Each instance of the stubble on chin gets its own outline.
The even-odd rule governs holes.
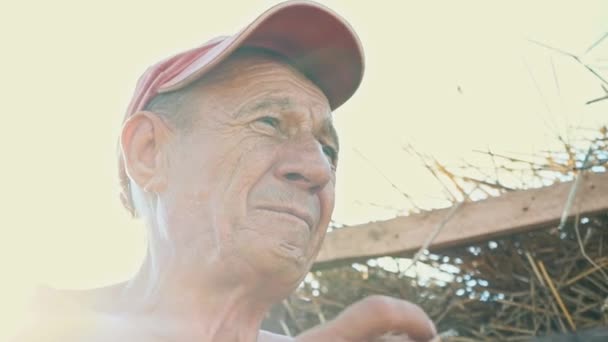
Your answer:
[[[310,261],[308,245],[295,247],[285,240],[279,239],[275,236],[266,236],[254,230],[245,227],[241,227],[237,233],[236,242],[234,246],[240,260],[244,264],[253,272],[259,274],[265,279],[272,278],[274,283],[275,282],[283,287],[289,287],[289,292],[298,285],[308,271]]]

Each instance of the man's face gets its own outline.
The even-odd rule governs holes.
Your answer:
[[[263,276],[295,285],[308,270],[323,240],[334,206],[335,169],[337,160],[338,142],[332,125],[330,108],[326,97],[312,82],[290,67],[268,58],[248,56],[231,60],[218,67],[205,81],[194,88],[188,107],[196,122],[190,131],[179,135],[173,151],[169,153],[167,190],[161,194],[167,228],[178,245],[177,250],[188,254],[190,258],[200,258],[203,266],[218,263]]]

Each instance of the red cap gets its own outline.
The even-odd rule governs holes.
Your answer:
[[[319,87],[327,97],[332,110],[336,109],[350,98],[361,83],[364,67],[364,58],[361,44],[356,34],[346,21],[328,8],[313,2],[305,1],[287,1],[271,8],[234,36],[214,38],[201,46],[178,54],[154,65],[147,70],[139,80],[132,100],[125,115],[125,119],[144,108],[155,95],[182,88],[195,81],[224,60],[239,47],[254,47],[266,49],[277,53],[285,58]],[[119,175],[123,192],[121,197],[125,206],[134,214],[122,155],[119,162]]]

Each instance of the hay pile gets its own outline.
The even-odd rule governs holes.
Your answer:
[[[282,332],[295,335],[301,331],[330,319],[351,303],[371,294],[383,294],[410,300],[422,306],[437,323],[439,331],[444,333],[444,341],[526,340],[531,336],[540,336],[552,333],[586,329],[608,325],[608,212],[592,217],[583,217],[558,232],[554,227],[529,233],[515,235],[477,245],[450,249],[425,256],[422,262],[439,270],[433,273],[425,272],[418,266],[418,278],[403,272],[407,267],[406,259],[394,258],[374,259],[362,264],[318,271],[311,274],[301,288],[273,313],[273,319],[280,323]]]
[[[522,233],[471,245],[424,253],[413,268],[410,262],[411,255],[371,259],[356,264],[311,272],[297,292],[274,309],[265,327],[278,332],[293,335],[332,318],[351,303],[371,294],[382,294],[409,300],[423,307],[436,323],[444,341],[524,341],[532,337],[608,326],[608,211],[591,216],[577,217],[558,227],[553,226],[526,233]],[[608,159],[608,130],[603,126],[599,136],[586,143],[587,149],[576,149],[568,145],[565,152],[526,161],[505,157],[505,163],[496,167],[513,174],[517,163],[532,173],[522,178],[542,183],[550,177],[550,182],[573,179],[579,172],[587,171],[605,172]],[[499,189],[499,193],[512,190],[499,185],[498,180],[477,180],[448,173],[445,177],[458,184],[454,187],[469,192],[493,184],[492,190]],[[447,173],[446,168],[441,167],[441,172]]]

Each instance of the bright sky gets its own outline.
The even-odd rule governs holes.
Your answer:
[[[0,257],[3,279],[0,316],[2,323],[16,320],[10,311],[22,303],[32,284],[40,282],[59,287],[76,288],[98,286],[125,279],[137,267],[145,247],[142,228],[122,210],[117,194],[115,145],[124,111],[138,77],[149,65],[166,56],[202,43],[217,35],[232,34],[277,1],[271,0],[224,1],[176,0],[169,2],[135,1],[15,1],[0,6],[0,37],[2,42],[1,87],[4,122],[1,138],[4,160]],[[598,80],[574,61],[525,41],[528,37],[579,55],[608,31],[608,1],[561,2],[504,2],[503,7],[487,1],[366,1],[330,0],[320,1],[344,16],[361,36],[368,63],[363,84],[354,98],[335,113],[343,148],[338,175],[336,222],[351,224],[390,217],[408,204],[376,170],[380,169],[396,185],[427,207],[445,204],[440,186],[402,147],[407,144],[452,166],[463,159],[476,163],[486,162],[476,149],[529,154],[556,146],[558,133],[572,140],[579,136],[570,127],[596,128],[608,121],[608,101],[586,106],[585,101],[604,95]],[[608,78],[608,38],[582,58]]]

